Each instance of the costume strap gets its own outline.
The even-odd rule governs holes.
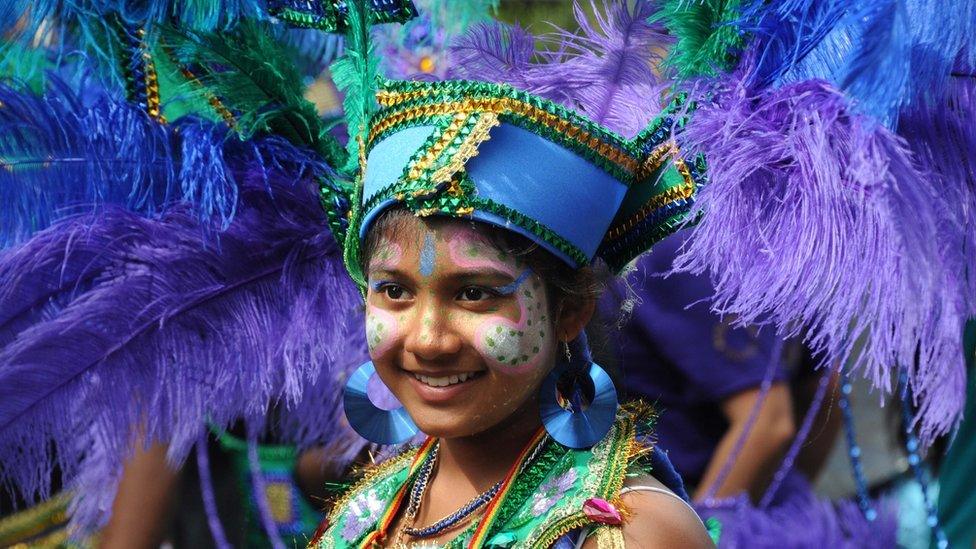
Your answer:
[[[598,549],[625,549],[626,545],[621,527],[605,526],[601,526],[594,531],[594,537],[596,541]]]
[[[372,547],[374,543],[380,543],[386,536],[387,531],[392,524],[408,491],[411,481],[415,476],[434,449],[436,439],[428,437],[419,448],[410,465],[407,480],[398,490],[396,494],[380,518],[374,531],[370,534],[360,543],[359,548],[364,549]]]
[[[541,426],[529,443],[524,448],[504,479],[501,487],[495,497],[489,502],[484,515],[473,535],[468,545],[468,549],[481,548],[487,538],[492,525],[506,497],[510,493],[517,475],[522,469],[525,462],[529,459],[537,445],[541,444],[547,432]]]

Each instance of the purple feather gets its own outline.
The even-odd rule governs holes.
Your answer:
[[[942,230],[951,230],[943,200],[945,192],[932,177],[917,171],[905,141],[864,117],[852,114],[843,95],[824,81],[809,81],[759,92],[742,84],[749,71],[746,66],[736,74],[698,83],[696,112],[679,138],[686,154],[704,154],[709,163],[709,184],[701,190],[698,201],[705,214],[676,263],[676,269],[698,273],[709,271],[716,289],[715,309],[722,314],[735,314],[742,324],[774,323],[783,335],[795,335],[807,327],[807,343],[824,357],[824,364],[848,363],[884,390],[891,390],[891,373],[900,365],[916,365],[910,382],[920,404],[918,416],[924,441],[949,430],[959,416],[963,395],[963,365],[960,337],[964,318],[952,305],[956,288],[945,284],[948,276],[936,243]]]
[[[59,311],[24,328],[0,352],[0,478],[29,496],[46,494],[53,459],[57,460],[69,485],[85,495],[76,503],[76,517],[89,527],[103,519],[112,485],[139,429],[148,441],[168,441],[171,461],[180,462],[209,422],[224,426],[239,416],[262,417],[271,402],[293,408],[307,385],[319,381],[318,390],[336,396],[342,372],[362,362],[363,345],[350,345],[348,334],[361,324],[359,294],[344,272],[340,250],[328,233],[312,176],[327,173],[304,154],[277,140],[268,140],[253,150],[241,144],[233,165],[243,166],[235,178],[242,187],[238,215],[216,242],[206,242],[195,214],[186,207],[174,207],[157,220],[108,206],[94,221],[86,216],[62,220],[25,245],[38,259],[34,264],[22,265],[15,249],[0,255],[0,287],[10,288],[5,295],[42,302],[43,292],[19,289],[33,285],[28,273],[62,261],[75,278],[89,276],[88,268],[98,271],[91,284]],[[314,419],[320,441],[343,436],[344,426]],[[66,286],[53,279],[44,282],[55,295]]]
[[[604,9],[595,9],[595,25],[588,20],[586,13],[578,2],[574,2],[574,15],[580,27],[578,35],[561,31],[555,35],[562,41],[558,45],[561,52],[573,56],[563,62],[565,66],[547,67],[552,72],[562,71],[571,91],[567,101],[597,122],[601,123],[627,137],[633,136],[647,125],[661,110],[660,97],[667,84],[657,77],[651,68],[659,64],[670,39],[662,27],[647,21],[654,12],[654,5],[648,1],[638,1],[632,9],[625,1],[607,2]]]
[[[878,517],[873,521],[868,521],[854,502],[844,500],[835,503],[817,498],[808,483],[796,473],[787,476],[788,481],[783,492],[784,496],[765,509],[757,509],[745,495],[720,501],[712,506],[695,505],[702,519],[714,517],[722,523],[719,548],[770,548],[820,549],[824,547],[852,549],[871,548],[885,549],[896,546],[897,514],[893,505],[883,501],[878,504]]]
[[[474,80],[508,84],[524,89],[528,88],[527,76],[531,69],[536,46],[535,37],[521,26],[494,22],[476,24],[452,44],[450,55],[454,64],[449,68],[448,78]]]
[[[574,13],[581,30],[576,34],[563,30],[539,37],[539,42],[547,46],[545,51],[536,54],[536,38],[520,27],[497,23],[477,25],[456,41],[451,51],[454,62],[449,78],[476,80],[508,84],[563,104],[626,136],[632,136],[642,129],[661,109],[661,93],[665,87],[651,69],[662,53],[669,40],[661,28],[646,21],[653,12],[652,2],[641,0],[631,8],[627,2],[620,0],[607,3],[605,11],[597,10],[594,25],[579,4],[574,4]]]

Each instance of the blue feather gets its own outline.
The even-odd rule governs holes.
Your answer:
[[[133,106],[113,98],[89,80],[84,80],[77,91],[61,78],[51,75],[45,96],[37,96],[26,90],[0,84],[0,167],[0,247],[9,246],[48,226],[59,217],[90,210],[106,204],[120,205],[145,215],[156,215],[174,202],[185,200],[198,205],[198,217],[217,228],[225,228],[234,214],[236,203],[236,187],[221,153],[222,144],[227,138],[227,129],[221,125],[186,118],[171,126],[161,124]]]
[[[950,6],[936,0],[859,0],[855,2],[838,2],[824,12],[834,22],[820,27],[823,32],[815,33],[806,48],[793,44],[796,49],[806,49],[806,55],[786,60],[775,70],[766,71],[778,85],[813,78],[824,79],[842,88],[859,111],[873,116],[890,128],[896,127],[899,113],[914,103],[936,105],[945,100],[951,72],[955,66],[976,63],[976,50],[970,42],[976,31],[976,2],[969,0],[954,2]],[[812,9],[823,10],[832,3],[811,0],[791,2],[794,13],[805,13]]]

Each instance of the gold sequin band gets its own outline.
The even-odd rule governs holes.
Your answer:
[[[401,109],[392,108],[382,111],[373,122],[367,144],[371,147],[377,137],[390,129],[422,117],[440,116],[476,112],[493,113],[500,116],[511,115],[524,117],[591,150],[608,162],[619,167],[630,175],[635,173],[639,164],[637,158],[625,150],[608,143],[570,121],[520,100],[508,97],[493,98],[484,97],[411,106]],[[390,97],[389,93],[379,92],[378,97]],[[390,101],[381,99],[380,104],[387,107]]]

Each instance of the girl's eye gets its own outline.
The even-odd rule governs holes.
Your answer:
[[[395,284],[387,283],[379,287],[377,291],[381,294],[394,301],[402,300],[407,298],[407,291],[402,286]]]
[[[485,289],[477,287],[469,287],[462,290],[457,298],[462,301],[482,301],[495,296],[496,295]]]

